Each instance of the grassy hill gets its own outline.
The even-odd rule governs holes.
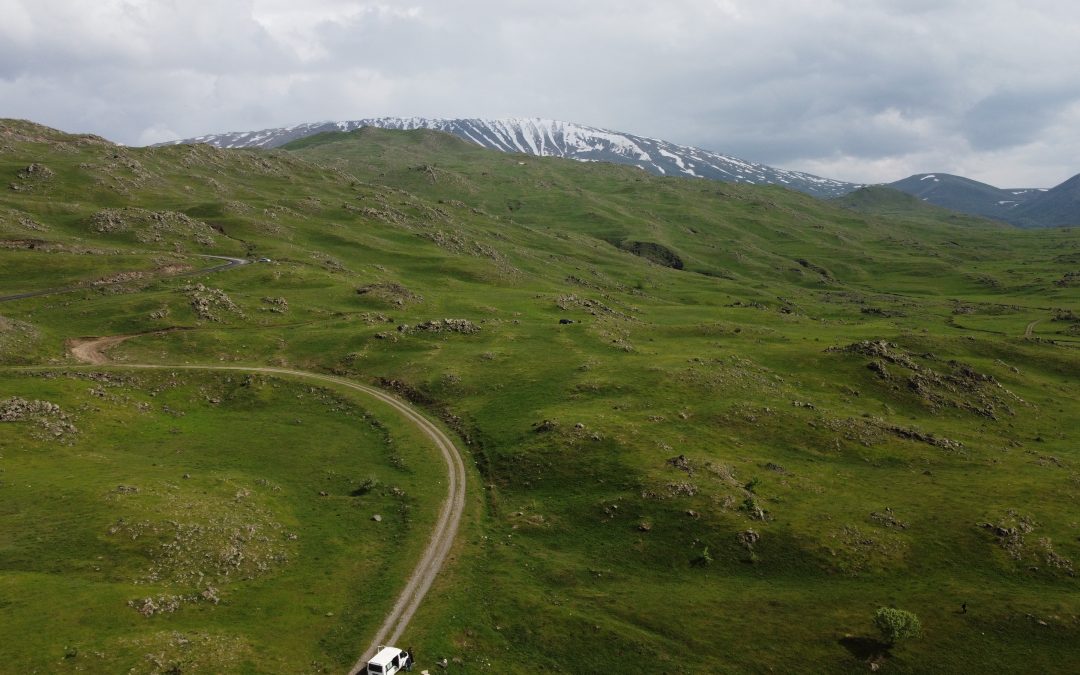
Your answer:
[[[462,438],[472,461],[473,503],[452,564],[406,635],[425,667],[444,656],[458,672],[627,671],[648,667],[668,672],[863,671],[878,657],[891,672],[1018,670],[1054,671],[1080,657],[1080,594],[1072,563],[1080,554],[1074,505],[1080,492],[1077,327],[1080,239],[1070,230],[1024,231],[924,214],[868,215],[783,190],[648,176],[636,169],[488,152],[438,133],[373,130],[313,137],[270,153],[189,146],[131,150],[10,120],[0,125],[0,175],[13,185],[0,194],[0,295],[80,283],[78,291],[0,304],[0,362],[67,365],[63,341],[75,336],[147,333],[113,350],[119,362],[269,364],[329,371],[390,388],[429,410]],[[11,436],[17,423],[0,425],[0,532],[58,517],[65,505],[15,486],[31,469],[56,482],[69,475]],[[79,664],[93,650],[124,664],[124,651],[93,632],[105,616],[79,618],[78,656],[64,659],[65,636],[24,644],[15,638],[34,632],[34,618],[68,602],[58,589],[4,623],[6,657],[39,668]],[[212,623],[219,639],[263,644],[245,632],[265,619],[206,603],[147,619],[90,587],[83,597],[125,617],[111,635],[193,630],[196,615]],[[350,661],[340,633],[316,611],[296,641],[335,647],[223,668],[260,671],[340,669]],[[37,579],[65,578],[30,538],[6,537],[0,544],[0,584],[25,598]],[[87,407],[84,392],[37,392],[38,380],[8,372],[0,382],[12,396],[54,400],[90,422],[121,413],[106,401]],[[870,621],[882,604],[917,612],[926,635],[882,654]],[[89,456],[93,448],[151,458],[164,435],[74,437],[71,452]],[[273,260],[207,276],[170,276],[208,263],[199,254],[249,255]],[[228,444],[247,455],[249,474],[285,470],[239,437]],[[285,568],[299,577],[343,569],[341,562],[292,557]],[[347,590],[274,589],[324,609]],[[388,578],[359,568],[350,583],[386,590]],[[135,462],[123,480],[151,485],[153,468]],[[356,617],[350,635],[373,633],[371,614]],[[299,456],[320,449],[315,437],[289,443]],[[76,524],[86,538],[102,537],[101,521]],[[133,566],[139,551],[115,549],[118,564]],[[139,383],[127,396],[141,400],[154,385]],[[417,496],[436,481],[421,480],[405,492]],[[225,416],[204,423],[224,428],[238,423]],[[337,546],[356,545],[342,530]],[[25,503],[40,513],[26,522]]]

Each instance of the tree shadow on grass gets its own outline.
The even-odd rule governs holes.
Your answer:
[[[872,637],[860,636],[845,636],[838,641],[844,647],[857,659],[871,663],[879,663],[890,657],[889,651],[890,645]]]

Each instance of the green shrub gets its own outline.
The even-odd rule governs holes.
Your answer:
[[[874,614],[874,623],[880,632],[886,644],[892,645],[903,639],[918,637],[921,633],[921,624],[918,618],[914,613],[894,608],[880,607]]]

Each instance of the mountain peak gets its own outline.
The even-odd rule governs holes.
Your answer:
[[[414,117],[381,117],[346,121],[306,123],[283,128],[209,135],[162,144],[205,143],[224,148],[273,148],[315,134],[334,131],[347,132],[366,127],[405,130],[425,128],[449,133],[486,148],[502,151],[573,159],[581,161],[603,161],[636,166],[655,175],[706,178],[728,182],[780,186],[824,198],[841,196],[861,186],[804,173],[775,168],[710,151],[651,138],[570,122],[543,118],[449,119]]]
[[[925,202],[958,211],[999,220],[1023,227],[1056,226],[1080,224],[1080,174],[1051,189],[1033,188],[1020,188],[1004,189],[959,176],[942,173],[916,174],[886,186],[908,193]]]

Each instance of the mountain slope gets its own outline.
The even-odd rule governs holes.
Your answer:
[[[1080,225],[1080,173],[1065,182],[1047,191],[1039,191],[1035,197],[1018,206],[1013,214],[1016,224],[1023,226],[1057,226]]]
[[[917,174],[885,186],[912,195],[928,203],[969,214],[1000,220],[1022,227],[1047,227],[1080,224],[1080,174],[1050,190],[1038,188],[1003,189],[959,176],[938,173],[934,174]]]
[[[274,148],[307,136],[330,131],[350,131],[364,127],[404,130],[424,128],[450,133],[486,148],[510,152],[632,165],[657,175],[710,178],[727,182],[766,185],[778,185],[823,198],[840,196],[860,186],[800,172],[786,170],[746,161],[718,153],[650,138],[566,122],[543,119],[444,119],[383,117],[350,121],[303,124],[285,128],[217,134],[171,142],[163,145],[205,143],[223,148]]]
[[[861,188],[831,201],[835,204],[861,213],[904,218],[911,220],[940,223],[945,222],[956,225],[968,225],[984,227],[1007,227],[1004,222],[970,214],[957,210],[938,206],[913,195],[884,185],[874,185]]]

